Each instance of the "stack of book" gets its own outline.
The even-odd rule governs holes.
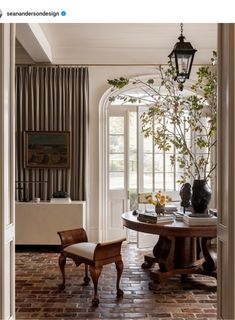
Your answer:
[[[183,221],[184,215],[186,215],[182,212],[180,212],[176,211],[178,212],[173,212],[174,217],[175,215],[175,220],[182,221]]]
[[[217,217],[213,215],[210,215],[206,217],[201,216],[203,217],[197,216],[198,217],[188,215],[184,215],[183,217],[183,221],[190,226],[203,226],[216,225],[217,223]]]
[[[149,212],[147,213],[139,213],[137,217],[137,220],[142,222],[151,223],[155,223],[153,224],[160,223],[169,223],[174,221],[174,217],[171,215],[157,216],[155,212]]]

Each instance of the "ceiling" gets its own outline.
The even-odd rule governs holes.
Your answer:
[[[107,24],[103,23],[97,24],[93,23],[63,24],[49,23],[51,24],[39,24],[50,45],[53,59],[52,62],[58,64],[118,64],[163,64],[167,63],[167,58],[177,40],[180,33],[180,25],[171,23],[167,24],[136,24],[132,23],[126,24]],[[184,24],[184,36],[198,51],[195,56],[194,64],[205,64],[209,62],[212,55],[212,51],[217,49],[217,24],[208,24],[198,23],[196,24]],[[23,50],[18,46],[19,53]]]

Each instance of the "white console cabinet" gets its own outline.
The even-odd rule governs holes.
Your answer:
[[[60,231],[82,227],[86,229],[86,202],[82,201],[74,201],[66,203],[59,203],[41,202],[37,203],[29,202],[16,202],[16,215],[15,213],[16,220],[15,227],[16,225],[16,244],[23,245],[56,245],[60,244],[60,239],[56,232]]]

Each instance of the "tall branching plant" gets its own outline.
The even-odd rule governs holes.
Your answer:
[[[173,146],[176,150],[175,155],[171,155],[171,162],[173,166],[177,163],[184,173],[177,182],[183,183],[192,179],[210,179],[216,167],[216,162],[213,158],[214,150],[216,146],[216,121],[217,99],[217,76],[215,63],[216,59],[216,54],[214,51],[211,65],[200,67],[197,72],[197,81],[191,86],[190,94],[184,95],[174,80],[175,74],[174,66],[169,62],[167,68],[160,66],[158,70],[159,76],[157,81],[155,78],[144,80],[138,78],[130,82],[127,78],[122,77],[118,79],[108,80],[108,82],[114,89],[121,89],[123,92],[110,97],[110,101],[118,100],[124,102],[146,104],[149,106],[148,111],[144,112],[141,117],[142,121],[142,129],[145,137],[153,137],[154,142],[162,151],[169,151]],[[141,96],[137,97],[129,91],[122,90],[131,84],[137,85],[142,92]]]

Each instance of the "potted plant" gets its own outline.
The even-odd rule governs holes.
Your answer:
[[[146,199],[150,205],[151,204],[154,205],[156,214],[159,215],[162,213],[163,215],[165,210],[165,205],[166,203],[171,201],[172,199],[167,195],[162,194],[161,191],[158,191],[157,193],[153,195],[151,194],[146,195]]]
[[[160,66],[158,70],[158,79],[154,78],[143,80],[138,78],[131,81],[123,77],[107,81],[112,85],[113,90],[119,89],[119,93],[111,95],[110,102],[118,99],[125,103],[126,102],[145,104],[149,106],[148,110],[141,116],[142,122],[142,129],[145,136],[152,136],[155,144],[162,150],[167,151],[173,146],[177,151],[177,155],[171,156],[171,164],[175,166],[176,162],[184,172],[178,181],[183,184],[190,181],[194,181],[192,200],[192,205],[195,206],[194,211],[202,213],[206,210],[211,194],[207,184],[216,168],[216,162],[212,156],[215,152],[216,142],[217,79],[215,63],[216,59],[215,51],[211,60],[212,64],[208,66],[199,67],[197,73],[197,79],[194,84],[190,86],[190,93],[185,94],[174,80],[175,76],[175,68],[169,60],[167,68]],[[143,92],[142,96],[137,97],[123,90],[130,84],[134,85],[138,85],[139,89]],[[200,204],[195,198],[198,185],[200,190],[198,195]]]

